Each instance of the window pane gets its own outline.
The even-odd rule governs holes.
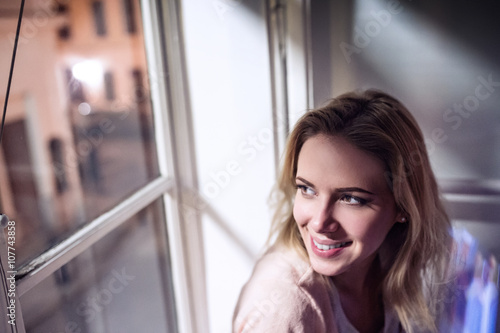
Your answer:
[[[95,25],[95,28],[97,35],[102,36],[106,35],[106,29],[105,16],[103,6],[103,2],[101,1],[94,1],[92,4],[93,13]]]
[[[81,254],[20,298],[27,333],[66,332],[134,333],[139,332],[176,332],[175,311],[170,272],[166,254],[165,233],[161,228],[164,218],[160,200],[134,216],[122,226],[101,240],[88,250]]]
[[[136,24],[135,5],[133,0],[123,0],[124,9],[125,11],[126,31],[131,34],[135,33],[137,29],[136,28]]]
[[[37,256],[86,223],[103,213],[159,175],[155,150],[153,120],[150,98],[139,1],[108,0],[98,1],[74,0],[58,6],[44,2],[27,2],[24,15],[0,155],[0,209],[19,225],[17,244],[19,266]],[[9,64],[17,15],[0,15],[0,43],[6,51],[0,53],[0,65]],[[124,26],[131,18],[134,14],[136,33],[129,34]],[[105,35],[96,35],[96,25],[103,27]],[[7,80],[3,74],[1,82]]]

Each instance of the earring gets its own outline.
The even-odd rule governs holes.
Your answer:
[[[402,217],[401,220],[402,223],[405,223],[406,222],[406,218],[404,217]]]

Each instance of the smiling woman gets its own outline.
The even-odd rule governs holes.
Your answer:
[[[335,281],[345,279],[353,285],[354,281],[360,284],[357,289],[361,290],[363,279],[356,281],[366,275],[378,249],[389,231],[396,221],[402,221],[401,213],[397,212],[393,196],[384,178],[384,165],[379,159],[357,148],[340,137],[330,137],[320,134],[306,141],[299,155],[296,182],[298,189],[293,210],[293,216],[298,226],[312,266],[316,272],[328,276],[333,276]]]
[[[415,120],[401,103],[387,94],[377,91],[344,94],[323,107],[306,113],[297,123],[289,138],[277,189],[280,199],[270,236],[275,242],[257,264],[250,280],[243,289],[235,312],[233,327],[234,332],[437,332],[439,313],[436,305],[440,298],[440,287],[445,282],[451,248],[450,223],[441,203],[435,179],[430,166],[422,135]]]

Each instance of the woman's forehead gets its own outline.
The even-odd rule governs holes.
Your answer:
[[[297,176],[305,178],[312,182],[319,182],[325,184],[334,185],[340,187],[360,186],[369,187],[380,191],[382,187],[388,187],[385,178],[385,167],[383,162],[379,158],[356,147],[345,139],[339,136],[335,136],[317,135],[307,140],[302,147],[298,157]]]

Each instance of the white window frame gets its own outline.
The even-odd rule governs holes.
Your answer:
[[[199,216],[195,207],[189,208],[196,214],[185,214],[191,193],[198,193],[197,179],[186,74],[183,53],[183,42],[179,19],[179,3],[175,0],[143,0],[141,4],[149,75],[154,116],[155,134],[160,176],[152,181],[57,245],[40,255],[17,273],[16,302],[16,326],[9,325],[6,315],[0,319],[0,327],[6,332],[25,332],[21,306],[19,298],[74,258],[121,225],[132,216],[158,199],[162,199],[165,207],[172,278],[174,287],[177,327],[180,333],[204,332],[208,326],[208,314],[207,309],[204,267],[203,248],[203,239]],[[0,233],[0,255],[3,271],[7,273],[6,248],[4,235]],[[0,284],[0,299],[4,302],[8,301],[7,292],[6,276],[0,276],[4,283]]]

